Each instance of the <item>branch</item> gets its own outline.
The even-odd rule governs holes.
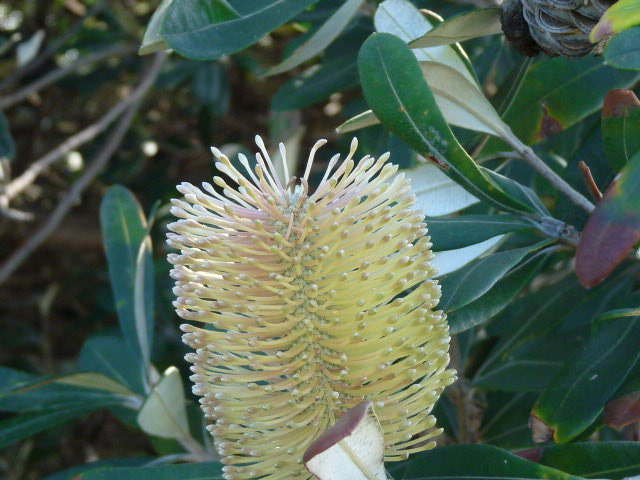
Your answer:
[[[0,97],[0,111],[10,107],[24,99],[33,93],[58,80],[87,65],[101,61],[112,56],[122,55],[135,52],[136,48],[131,45],[119,45],[104,50],[95,54],[86,56],[79,59],[64,67],[57,68],[17,91],[4,97]]]
[[[149,90],[157,76],[166,57],[164,53],[158,53],[154,58],[154,62],[135,91],[129,98],[135,97],[133,101],[127,103],[126,111],[112,131],[101,150],[87,169],[73,185],[69,191],[60,201],[50,216],[28,240],[21,245],[5,262],[0,268],[0,284],[4,283],[9,277],[28,257],[34,251],[42,244],[57,227],[87,187],[104,168],[113,154],[118,148],[126,133],[133,118],[139,107],[142,96]]]
[[[34,162],[19,176],[4,187],[4,191],[0,195],[0,203],[11,200],[31,184],[42,171],[69,152],[92,140],[102,132],[131,105],[139,100],[144,94],[148,88],[147,84],[141,83],[132,94],[122,100],[117,104],[95,123],[74,135],[70,137],[56,148]]]
[[[85,21],[100,12],[106,5],[106,0],[103,0],[98,3],[81,19],[73,25],[61,36],[57,39],[52,41],[46,49],[39,55],[31,61],[8,76],[0,83],[0,90],[4,90],[12,84],[39,67],[59,50],[66,41],[78,32],[83,26]]]

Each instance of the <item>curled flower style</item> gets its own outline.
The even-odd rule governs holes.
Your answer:
[[[255,138],[260,151],[254,170],[242,154],[239,159],[247,173],[242,173],[215,147],[216,168],[236,184],[235,188],[220,176],[199,188],[185,182],[177,187],[185,199],[173,200],[172,214],[180,219],[169,226],[168,244],[181,252],[169,255],[177,299],[174,303],[179,317],[205,325],[183,324],[184,341],[196,351],[187,355],[193,372],[194,392],[202,397],[200,401],[224,464],[226,479],[310,479],[301,459],[308,445],[350,408],[365,400],[373,400],[384,434],[386,460],[404,460],[410,453],[434,447],[433,437],[441,433],[430,413],[443,388],[455,380],[455,371],[448,369],[449,334],[444,312],[436,310],[441,288],[433,279],[432,254],[423,214],[410,208],[416,202],[408,180],[388,161],[388,153],[377,159],[367,156],[354,163],[357,140],[353,141],[347,158],[338,165],[339,155],[332,157],[315,191],[310,192],[309,181],[314,156],[325,140],[313,146],[302,178],[290,177],[285,164],[283,179],[279,177],[260,136]],[[284,146],[280,144],[282,159],[287,158]]]

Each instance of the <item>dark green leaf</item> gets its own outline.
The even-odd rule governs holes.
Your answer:
[[[199,65],[199,67],[196,71],[193,80],[193,92],[196,98],[216,115],[221,116],[227,112],[230,101],[230,93],[228,80],[226,70],[217,62],[207,62]]]
[[[487,397],[488,405],[483,417],[483,422],[480,433],[484,442],[503,448],[511,449],[524,448],[532,446],[531,433],[528,424],[530,412],[538,395],[531,393],[520,393],[488,392]]]
[[[448,318],[451,333],[459,333],[485,322],[503,310],[530,281],[542,266],[549,253],[544,251],[532,256],[500,278],[489,291],[477,299],[458,309],[449,313]]]
[[[126,340],[133,354],[141,359],[132,366],[140,369],[139,375],[144,379],[149,362],[150,352],[153,341],[154,310],[153,297],[153,269],[150,244],[147,234],[147,224],[140,206],[133,195],[123,186],[114,186],[105,195],[101,204],[100,215],[103,237],[109,268],[110,279],[121,329]]]
[[[0,449],[8,446],[16,442],[35,434],[63,423],[79,416],[101,408],[119,405],[120,400],[109,399],[107,400],[95,400],[91,402],[85,402],[81,405],[76,405],[71,407],[55,408],[49,409],[36,413],[30,412],[22,414],[7,420],[0,421]]]
[[[155,460],[153,457],[126,457],[122,458],[113,458],[91,462],[60,471],[57,472],[42,479],[43,480],[74,480],[75,477],[80,474],[91,470],[109,467],[135,467],[144,465]]]
[[[223,480],[222,469],[222,464],[215,462],[206,462],[204,463],[169,465],[150,467],[126,468],[111,468],[94,470],[83,474],[79,476],[79,480],[174,480],[178,479],[183,480]]]
[[[568,128],[601,108],[604,95],[613,88],[626,88],[636,83],[640,75],[636,72],[625,72],[605,65],[600,57],[589,56],[578,59],[570,59],[559,57],[546,59],[532,65],[528,70],[516,96],[503,117],[519,139],[529,146]],[[505,144],[498,140],[491,139],[483,151],[483,155],[504,150]]]
[[[358,85],[358,76],[356,59],[349,55],[345,55],[334,59],[329,59],[319,66],[313,66],[303,73],[284,84],[276,93],[272,102],[272,109],[277,110],[289,110],[300,109],[312,105],[325,99],[335,92],[351,89]]]
[[[539,463],[578,476],[586,478],[604,478],[616,480],[640,474],[640,442],[601,442],[575,443],[549,445],[541,448]]]
[[[447,312],[451,312],[464,306],[479,298],[488,291],[510,270],[516,265],[528,254],[545,246],[549,242],[543,242],[533,246],[498,252],[476,260],[464,267],[448,275],[441,280],[442,290],[442,296],[438,307]]]
[[[212,10],[209,2],[202,0],[181,0],[172,3],[165,16],[161,29],[161,36],[175,51],[186,57],[199,60],[213,60],[240,51],[258,41],[264,36],[289,20],[297,14],[318,0],[271,0],[261,2],[260,8],[235,19],[231,11],[222,9],[222,2],[213,2],[219,5],[218,9]]]
[[[8,123],[6,118],[4,114],[0,111],[0,158],[6,158],[10,160],[15,156],[15,145],[12,137],[10,131]]]
[[[393,35],[378,33],[369,37],[361,49],[358,62],[361,82],[367,102],[381,122],[421,154],[435,163],[449,176],[472,194],[506,210],[514,211],[531,210],[527,206],[509,196],[486,176],[482,172],[457,141],[444,119],[424,78],[415,56],[403,41]]]
[[[640,70],[640,27],[635,27],[618,34],[609,41],[605,50],[604,55],[607,63],[617,68],[633,70]]]
[[[617,265],[621,263],[640,239],[640,171],[640,150],[631,158],[629,162],[610,186],[591,215],[585,227],[579,243],[576,255],[576,273],[581,284],[588,287],[595,285],[607,277]]]
[[[145,393],[144,384],[139,367],[138,367],[140,360],[133,355],[125,341],[115,337],[98,336],[89,338],[82,347],[78,361],[78,365],[81,370],[86,371],[99,372],[121,383],[130,387],[133,391],[141,394]]]
[[[640,357],[640,312],[625,311],[603,315],[594,325],[594,330],[590,339],[582,350],[566,364],[543,393],[537,403],[532,414],[552,430],[555,442],[568,442],[589,427],[602,411],[605,405],[625,379]]]
[[[523,229],[533,228],[532,223],[525,218],[514,215],[464,215],[456,217],[426,217],[425,221],[433,244],[433,250],[437,251],[457,249],[484,241],[495,236]]]
[[[640,105],[640,101],[631,90],[615,89],[607,94],[602,112],[602,134],[604,145],[610,164],[616,172],[620,171],[629,161],[632,156],[640,150]]]
[[[511,478],[536,478],[554,480],[572,480],[576,478],[564,472],[530,462],[508,452],[492,446],[479,444],[445,446],[411,456],[407,463],[409,464],[401,478],[405,480],[410,480],[444,478],[472,478],[478,480],[482,479]]]

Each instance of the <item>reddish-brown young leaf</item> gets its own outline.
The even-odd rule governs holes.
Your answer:
[[[636,96],[633,91],[626,89],[614,89],[609,92],[605,98],[602,113],[603,118],[624,116],[627,109],[640,108],[640,101]]]
[[[620,264],[640,240],[640,151],[631,158],[629,162],[612,183],[587,222],[578,247],[576,257],[576,272],[579,282],[586,287],[594,286],[606,278],[616,266]]]
[[[606,406],[604,410],[603,419],[604,423],[614,428],[622,428],[636,422],[640,421],[640,391],[635,391],[611,400]]]

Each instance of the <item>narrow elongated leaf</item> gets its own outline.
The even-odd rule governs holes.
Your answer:
[[[546,446],[535,449],[536,462],[584,478],[604,478],[616,480],[640,474],[640,443],[619,441],[613,442],[600,441],[594,442],[559,444]]]
[[[264,74],[268,76],[278,74],[292,69],[324,51],[327,46],[344,30],[360,8],[364,0],[346,0],[340,8],[305,42],[293,52],[289,57],[279,64],[269,69]]]
[[[339,419],[337,423],[317,438],[304,453],[303,460],[305,467],[320,480],[387,480],[384,465],[384,438],[382,429],[374,412],[372,403],[368,401],[355,406]]]
[[[409,0],[386,0],[378,6],[374,19],[375,30],[381,33],[390,33],[408,43],[422,36],[433,28],[432,24],[425,17]],[[438,47],[416,49],[413,53],[419,61],[432,61],[447,65],[463,74],[470,82],[475,83],[475,78],[465,62],[455,50],[449,46],[440,46]]]
[[[547,243],[541,243],[533,246],[499,252],[486,256],[451,274],[441,280],[442,289],[443,293],[439,305],[444,311],[450,312],[460,308],[474,301],[492,288],[500,278],[516,265],[528,254],[543,247]]]
[[[464,215],[455,217],[426,217],[425,221],[427,225],[434,251],[448,250],[455,249],[478,243],[498,235],[520,230],[533,228],[533,224],[524,217],[513,215]]]
[[[412,189],[416,197],[416,203],[415,207],[421,210],[429,217],[436,217],[456,212],[474,204],[478,203],[479,200],[440,171],[439,168],[432,164],[424,164],[412,169],[404,171],[405,175],[411,179]]]
[[[445,173],[476,197],[486,200],[502,209],[514,211],[526,210],[530,208],[513,199],[486,177],[457,141],[438,109],[433,96],[422,76],[420,68],[415,58],[403,41],[389,34],[373,34],[364,44],[360,51],[358,64],[365,97],[376,116],[398,136],[424,156],[438,165]]]
[[[610,164],[616,172],[621,170],[635,153],[640,151],[640,113],[640,101],[631,90],[621,89],[614,89],[606,95],[602,112],[602,135],[605,149]]]
[[[504,309],[531,280],[540,269],[547,254],[541,252],[540,255],[534,255],[499,279],[489,291],[475,300],[449,314],[448,319],[451,333],[457,333],[467,330],[487,321]]]
[[[546,59],[535,63],[527,70],[517,94],[503,116],[503,120],[510,126],[514,134],[525,144],[532,145],[567,129],[601,108],[603,98],[609,90],[616,88],[628,88],[640,79],[640,73],[619,70],[605,65],[600,57],[589,56],[578,59],[570,59],[559,57]],[[483,154],[492,154],[509,147],[497,139],[491,139],[483,150]]]
[[[529,414],[538,395],[531,393],[523,393],[489,392],[486,397],[488,405],[484,415],[480,432],[483,442],[507,449],[525,448],[532,445],[530,431],[528,426]]]
[[[179,371],[174,367],[170,367],[164,373],[160,381],[153,389],[145,401],[138,415],[138,423],[143,430],[150,434],[164,438],[186,438],[189,434],[189,428],[187,419],[185,398],[183,386]]]
[[[576,256],[576,273],[581,284],[588,287],[595,285],[605,279],[633,248],[640,240],[640,166],[640,152],[637,152],[607,190],[588,220],[579,243]]]
[[[139,55],[145,55],[168,49],[169,47],[160,34],[161,25],[167,10],[173,1],[174,0],[163,0],[154,12],[147,26],[139,52],[138,50]]]
[[[632,70],[640,70],[640,27],[636,27],[625,31],[616,36],[608,43],[604,53],[605,58],[608,64],[617,68]],[[639,24],[640,22],[640,13],[639,15]],[[637,10],[640,12],[640,8]]]
[[[445,478],[453,479],[458,478],[488,479],[504,478],[521,478],[559,480],[575,480],[579,478],[558,470],[531,462],[493,446],[480,444],[445,446],[413,455],[408,461],[408,465],[401,479],[409,480]]]
[[[240,51],[258,41],[265,35],[280,26],[318,0],[271,0],[262,2],[259,8],[239,18],[232,18],[230,12],[216,11],[212,12],[209,8],[209,3],[198,0],[180,0],[171,4],[166,13],[161,29],[161,36],[175,51],[186,57],[201,60],[213,60]]]
[[[608,315],[603,315],[596,325],[591,337],[583,350],[566,364],[543,393],[533,410],[532,415],[552,431],[555,442],[567,442],[574,438],[588,427],[602,411],[605,405],[625,379],[640,357],[640,312],[636,312],[634,316],[629,316],[629,312],[615,312]]]
[[[6,158],[10,160],[15,156],[15,145],[12,137],[10,131],[8,123],[6,118],[4,114],[0,111],[0,158]]]
[[[419,48],[432,47],[442,45],[447,45],[458,42],[462,42],[477,37],[502,33],[502,27],[500,19],[500,8],[483,8],[460,14],[447,19],[443,22],[421,37],[413,41],[408,45],[412,48]]]
[[[379,120],[371,110],[367,110],[351,118],[336,128],[337,132],[342,134],[379,124],[380,122]]]
[[[321,65],[316,65],[284,84],[276,93],[272,101],[272,109],[277,110],[288,110],[301,109],[326,99],[333,93],[355,88],[359,83],[356,59],[350,55],[345,55],[334,59],[328,59]]]
[[[4,448],[27,437],[61,424],[82,415],[101,408],[112,406],[116,406],[122,402],[118,399],[112,399],[94,400],[90,402],[85,402],[81,405],[75,405],[67,407],[46,409],[40,412],[28,412],[6,420],[0,421],[0,449]]]
[[[133,195],[124,187],[114,186],[106,194],[101,204],[100,217],[112,288],[121,329],[126,340],[134,355],[139,356],[142,361],[137,364],[141,367],[140,375],[145,379],[150,360],[150,352],[153,339],[154,312],[153,297],[153,269],[150,242],[147,235],[146,222],[141,209]]]
[[[140,360],[132,352],[124,340],[114,337],[97,336],[89,338],[82,347],[79,357],[78,364],[79,369],[89,372],[98,372],[119,383],[127,386],[136,393],[141,394],[145,392],[143,379],[139,368],[135,368]]]
[[[183,480],[223,480],[222,464],[218,462],[204,462],[202,463],[195,463],[172,465],[168,465],[149,467],[130,467],[108,468],[99,469],[84,473],[79,476],[77,480],[174,480],[178,479]]]
[[[431,262],[437,273],[434,275],[438,278],[449,274],[458,270],[472,261],[494,248],[502,239],[505,235],[500,235],[478,243],[458,249],[440,251],[436,252]]]

